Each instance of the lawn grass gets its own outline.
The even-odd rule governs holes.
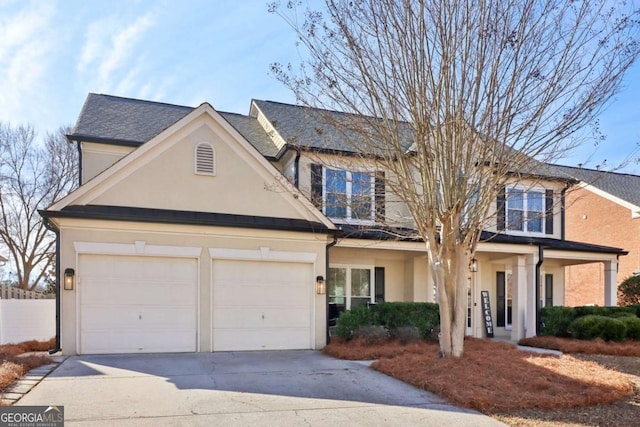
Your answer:
[[[557,356],[527,352],[517,349],[515,345],[490,340],[466,339],[463,358],[440,358],[437,343],[420,342],[405,346],[397,342],[389,342],[378,344],[368,344],[364,341],[332,342],[325,349],[325,353],[337,357],[352,359],[359,354],[362,359],[378,358],[372,368],[420,388],[433,392],[455,404],[488,413],[528,408],[561,408],[610,404],[633,394],[633,384],[627,376],[592,362],[580,360],[568,355]]]

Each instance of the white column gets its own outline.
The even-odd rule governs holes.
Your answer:
[[[526,287],[527,291],[525,317],[525,337],[532,337],[536,335],[536,313],[537,309],[536,298],[536,266],[538,259],[538,255],[526,255],[526,264],[527,280]]]
[[[525,256],[520,255],[515,258],[512,268],[512,290],[513,294],[512,305],[512,323],[511,340],[517,341],[525,336],[525,321],[527,290],[527,274],[525,262]]]
[[[613,260],[609,261],[604,261],[604,279],[605,297],[604,295],[605,306],[617,306],[617,260]]]

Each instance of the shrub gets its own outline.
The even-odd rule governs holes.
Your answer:
[[[392,334],[393,337],[399,340],[399,342],[403,345],[416,341],[423,338],[421,332],[419,328],[414,326],[402,326],[395,329]]]
[[[625,324],[620,320],[609,317],[596,315],[586,315],[576,319],[569,325],[568,332],[574,337],[580,339],[589,340],[597,338],[601,338],[607,341],[621,341],[625,338],[627,331]]]
[[[627,309],[635,313],[637,317],[639,317],[640,319],[640,304],[634,304],[632,305],[628,305],[624,307]]]
[[[640,304],[640,275],[634,275],[627,277],[618,287],[619,305],[627,305]]]
[[[389,331],[384,326],[378,325],[365,325],[359,327],[354,334],[354,338],[360,338],[364,340],[366,344],[372,345],[379,344],[385,341],[389,338]]]
[[[628,316],[618,318],[626,327],[626,338],[634,340],[640,340],[640,318],[636,317]]]
[[[405,327],[416,327],[420,332],[420,337],[425,338],[429,337],[434,329],[440,324],[438,304],[431,303],[395,302],[384,302],[379,304],[375,307],[380,323],[388,328],[393,334],[398,328]]]
[[[628,307],[606,306],[583,306],[581,307],[575,307],[574,309],[577,317],[589,315],[597,315],[601,316],[614,317],[622,313],[634,313],[634,310]]]
[[[549,335],[559,337],[565,337],[569,336],[568,327],[576,319],[576,313],[574,309],[570,307],[558,306],[551,307],[546,307],[542,308],[541,313],[542,326],[541,335]]]
[[[369,310],[368,306],[357,306],[350,310],[345,311],[341,313],[337,321],[334,331],[339,338],[350,339],[354,337],[359,328],[365,326],[378,325],[377,314],[374,310]]]

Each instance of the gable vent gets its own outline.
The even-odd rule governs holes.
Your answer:
[[[198,174],[211,175],[215,175],[215,155],[214,148],[210,144],[206,143],[201,143],[196,146],[195,153],[195,173]]]

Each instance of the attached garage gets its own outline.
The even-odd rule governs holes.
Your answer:
[[[307,262],[298,262],[250,260],[213,259],[212,266],[213,300],[212,308],[213,314],[212,336],[213,351],[274,350],[314,348],[312,329],[312,311],[314,264]]]
[[[188,352],[197,351],[198,283],[198,261],[194,258],[148,256],[88,255],[80,254],[78,262],[79,334],[79,354],[115,353]]]

